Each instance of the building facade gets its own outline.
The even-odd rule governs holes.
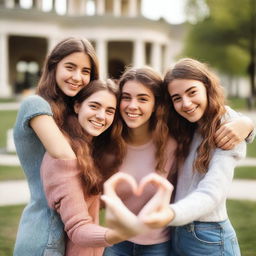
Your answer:
[[[69,36],[75,36],[84,37],[91,41],[96,50],[100,65],[100,76],[103,78],[109,77],[118,78],[127,65],[139,66],[148,65],[161,72],[165,70],[168,65],[173,62],[174,56],[177,55],[179,46],[175,42],[175,38],[171,38],[171,25],[163,20],[154,21],[142,16],[141,7],[141,0],[63,0],[64,6],[64,11],[60,15],[56,9],[54,0],[31,0],[30,7],[23,7],[20,0],[0,0],[0,97],[7,97],[19,94],[35,86],[39,76],[45,56],[59,40]],[[45,1],[51,2],[51,10],[44,10]]]

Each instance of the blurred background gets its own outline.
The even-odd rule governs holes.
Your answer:
[[[33,94],[39,78],[45,57],[55,44],[62,39],[69,36],[77,36],[84,37],[91,41],[96,50],[100,65],[100,76],[104,78],[109,77],[118,79],[127,65],[139,66],[148,64],[163,74],[167,68],[174,64],[180,57],[192,57],[209,64],[220,77],[228,98],[228,104],[234,108],[246,114],[256,121],[256,86],[255,82],[256,28],[256,0],[98,0],[0,0],[0,256],[11,256],[19,218],[24,205],[29,199],[23,174],[16,156],[12,138],[12,131],[20,101],[28,95]],[[256,228],[256,199],[245,198],[241,200],[229,200],[228,204],[230,217],[233,222],[238,234],[243,256],[255,256]],[[248,145],[248,161],[236,169],[235,181],[256,181],[256,143]],[[12,196],[17,199],[24,191],[24,199],[11,201]],[[7,184],[13,184],[15,191],[11,187]]]

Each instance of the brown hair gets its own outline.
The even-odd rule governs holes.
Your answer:
[[[119,139],[121,136],[120,129],[116,123],[114,118],[113,124],[109,128],[100,135],[95,137],[94,137],[92,141],[88,138],[91,137],[87,133],[82,127],[79,123],[77,115],[73,108],[65,117],[65,122],[63,126],[64,129],[64,133],[69,140],[72,148],[77,156],[78,164],[81,171],[81,175],[85,183],[85,187],[87,194],[98,194],[102,189],[102,183],[106,174],[102,172],[100,168],[96,168],[100,165],[100,161],[103,154],[107,149],[107,143],[112,143],[116,146],[117,150],[117,159],[121,159],[122,156],[119,157],[122,151],[119,143]],[[105,90],[113,94],[118,100],[118,87],[112,80],[108,79],[107,81],[95,80],[91,82],[84,88],[79,92],[74,102],[75,103],[81,103],[89,97],[95,93],[99,91]]]
[[[203,139],[197,150],[197,157],[194,162],[194,167],[198,172],[203,173],[207,172],[212,153],[215,148],[214,134],[220,125],[222,116],[225,114],[224,95],[223,89],[220,84],[219,80],[213,72],[211,72],[207,65],[190,58],[184,58],[177,62],[175,66],[167,71],[164,80],[164,84],[166,99],[168,101],[169,109],[169,118],[168,123],[170,131],[177,141],[176,158],[176,171],[178,169],[188,155],[193,136],[197,127],[197,123],[191,123],[176,112],[168,92],[168,86],[174,79],[187,79],[196,80],[202,82],[206,88],[208,104],[204,114],[200,122],[200,127],[198,127],[200,133]]]
[[[57,65],[62,59],[71,54],[77,52],[83,52],[89,56],[91,64],[91,68],[90,81],[98,79],[99,75],[98,70],[98,61],[94,49],[89,41],[81,38],[70,37],[65,39],[58,43],[47,57],[46,57],[44,65],[42,74],[38,84],[37,90],[37,94],[41,96],[48,101],[51,106],[53,112],[53,116],[56,122],[61,130],[64,122],[64,113],[68,108],[72,107],[71,100],[72,98],[65,95],[59,88],[56,81],[56,71]]]
[[[150,123],[150,129],[152,132],[153,141],[156,147],[156,151],[155,155],[157,164],[156,165],[156,170],[160,172],[166,171],[170,170],[163,170],[166,163],[166,160],[164,152],[165,151],[168,139],[168,127],[166,121],[166,114],[165,108],[163,102],[163,98],[162,77],[155,71],[149,67],[144,67],[142,68],[128,68],[120,78],[119,84],[120,94],[122,91],[122,89],[126,82],[131,81],[137,81],[144,85],[146,88],[150,89],[153,94],[155,98],[155,104],[154,108],[155,110],[152,114],[149,121]],[[123,121],[123,139],[127,136],[129,129]]]

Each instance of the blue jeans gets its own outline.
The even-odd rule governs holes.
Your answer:
[[[192,223],[188,224],[184,226],[174,228],[172,234],[172,246],[176,255],[189,256],[201,256],[205,255],[210,256],[241,256],[236,234],[229,220],[226,220],[221,222],[200,222],[196,221]]]
[[[126,241],[119,243],[106,248],[104,252],[103,256],[170,256],[171,246],[171,242],[169,241],[163,243],[150,245],[142,245],[127,241]]]

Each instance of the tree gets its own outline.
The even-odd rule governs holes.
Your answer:
[[[195,23],[191,28],[189,32],[185,46],[184,53],[186,55],[210,62],[212,65],[230,75],[249,75],[250,79],[251,91],[252,96],[256,97],[255,72],[255,60],[256,16],[256,0],[187,0],[187,11],[190,21],[192,17]]]

